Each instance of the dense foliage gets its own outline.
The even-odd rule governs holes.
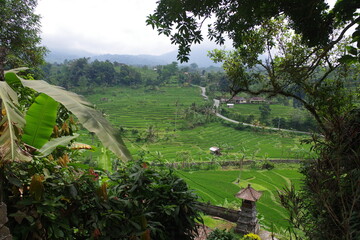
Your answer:
[[[113,174],[109,175],[100,170],[94,170],[85,165],[74,163],[61,164],[48,158],[35,159],[29,163],[18,163],[6,166],[5,172],[7,177],[6,186],[7,202],[10,219],[9,225],[16,239],[162,239],[192,239],[195,231],[195,220],[201,220],[195,207],[196,197],[188,189],[185,183],[170,171],[157,171],[147,168],[145,163],[138,162],[125,165]]]
[[[142,66],[131,66],[116,62],[92,60],[91,62],[89,58],[82,58],[60,63],[47,63],[42,66],[45,81],[67,88],[77,88],[85,92],[91,92],[91,89],[96,86],[126,86],[135,87],[144,86],[151,90],[156,89],[160,86],[167,84],[202,84],[206,81],[204,76],[205,70],[200,75],[200,69],[198,69],[196,64],[191,64],[190,67],[185,67],[179,68],[177,62],[165,65],[159,65],[154,67]]]
[[[235,240],[238,238],[233,234],[231,233],[226,231],[226,230],[215,229],[215,230],[211,232],[207,238],[207,240]]]
[[[328,4],[322,0],[310,0],[289,2],[285,0],[268,2],[267,0],[255,1],[235,1],[219,0],[197,1],[188,0],[180,1],[176,1],[160,0],[154,13],[148,16],[147,24],[157,29],[158,33],[168,36],[173,44],[179,45],[179,51],[178,58],[183,61],[187,61],[191,45],[202,42],[204,38],[201,29],[208,19],[214,17],[215,19],[212,23],[208,24],[208,38],[219,44],[223,44],[225,40],[225,36],[231,39],[235,48],[248,44],[252,37],[252,31],[273,17],[276,17],[282,14],[287,16],[290,27],[303,36],[303,42],[310,46],[326,45],[331,42],[330,38],[332,33],[336,31],[336,27],[350,22],[357,27],[357,34],[353,39],[359,45],[360,41],[359,34],[360,30],[359,25],[359,18],[356,12],[360,7],[358,0],[343,0],[337,1],[336,5],[330,10]],[[357,52],[353,56],[358,57]]]

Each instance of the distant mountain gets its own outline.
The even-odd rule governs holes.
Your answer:
[[[159,56],[151,55],[131,55],[109,54],[97,55],[82,51],[56,50],[52,50],[45,58],[46,61],[52,63],[61,63],[65,60],[71,60],[86,57],[90,58],[91,61],[97,60],[102,61],[108,60],[112,62],[116,62],[123,63],[129,65],[145,65],[152,66],[169,64],[172,62],[177,61],[177,51],[173,51]],[[220,66],[212,62],[207,55],[208,49],[194,48],[191,53],[189,62],[182,65],[188,65],[192,63],[196,63],[199,67]]]
[[[162,56],[146,55],[129,55],[109,54],[105,54],[103,55],[98,55],[91,57],[92,62],[93,61],[95,60],[104,61],[108,60],[112,62],[116,62],[123,63],[129,65],[147,65],[151,66],[160,65],[164,65],[172,62],[172,61],[162,58]],[[173,60],[174,61],[177,59]]]
[[[95,55],[93,54],[85,51],[75,50],[71,50],[51,49],[50,51],[45,58],[46,61],[52,63],[62,63],[66,60],[71,60],[86,57],[91,57]]]

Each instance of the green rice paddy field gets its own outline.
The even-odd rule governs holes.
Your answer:
[[[269,230],[272,224],[278,228],[286,228],[287,224],[286,220],[287,214],[280,204],[277,195],[277,191],[282,189],[285,186],[289,186],[292,181],[296,187],[300,186],[302,176],[296,168],[292,169],[276,168],[272,170],[243,170],[240,172],[239,170],[225,171],[196,171],[192,172],[178,171],[178,175],[184,179],[200,198],[201,201],[208,202],[214,205],[224,205],[224,202],[234,202],[230,205],[240,206],[241,200],[236,199],[234,195],[249,184],[255,189],[262,192],[262,195],[260,199],[257,203],[257,209],[260,216],[260,224]],[[236,183],[238,178],[240,178],[240,182]]]
[[[209,153],[209,147],[214,146],[223,147],[223,155],[214,161],[228,160],[237,160],[245,155],[245,159],[280,158],[284,159],[305,158],[309,152],[309,146],[300,145],[300,140],[308,137],[296,135],[265,132],[251,130],[237,130],[218,122],[213,122],[191,129],[181,129],[182,124],[181,113],[184,108],[188,107],[193,103],[200,104],[205,102],[200,95],[200,89],[196,87],[187,87],[167,86],[155,91],[148,91],[143,88],[103,88],[95,89],[96,94],[86,96],[99,110],[103,111],[115,128],[123,127],[127,130],[123,137],[135,159],[145,152],[145,158],[150,161],[158,158],[166,162],[182,161],[179,158],[180,153],[186,151],[192,156],[186,161],[205,161],[214,160],[214,156]],[[236,171],[199,171],[193,172],[177,171],[180,177],[184,178],[192,189],[199,195],[202,201],[214,204],[223,204],[229,202],[237,201],[234,196],[240,189],[250,183],[255,189],[263,191],[263,195],[257,204],[259,213],[263,217],[261,224],[268,227],[273,223],[276,227],[286,227],[286,212],[279,204],[276,191],[293,181],[296,185],[300,184],[301,175],[296,168],[290,169],[275,168],[269,171],[248,170]],[[156,128],[156,140],[152,142],[137,141],[136,137],[146,132],[150,125]],[[89,135],[84,132],[80,141],[89,141]],[[287,112],[283,108],[280,112]],[[235,181],[240,178],[239,184]]]
[[[180,129],[184,122],[181,116],[182,110],[188,107],[193,103],[200,104],[205,102],[200,94],[200,89],[196,87],[187,87],[167,86],[155,91],[148,91],[142,87],[137,89],[116,87],[95,89],[96,94],[85,96],[89,101],[96,105],[97,109],[101,110],[116,128],[122,127],[128,130],[124,137],[126,144],[135,158],[140,154],[146,153],[149,160],[160,157],[162,161],[169,162],[178,161],[179,152],[187,151],[191,156],[190,161],[208,161],[214,157],[209,153],[209,148],[213,146],[219,146],[224,148],[223,155],[215,160],[235,160],[245,155],[246,159],[280,158],[284,159],[307,158],[309,146],[300,145],[300,140],[307,137],[284,134],[269,133],[246,130],[241,131],[224,125],[220,122],[214,122],[191,129]],[[149,126],[154,126],[156,133],[156,139],[152,142],[136,141],[137,136],[145,133]],[[80,141],[88,141],[88,136],[85,132]],[[131,130],[137,130],[138,134],[131,134]]]

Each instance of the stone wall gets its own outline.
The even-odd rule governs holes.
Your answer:
[[[212,205],[198,202],[197,205],[198,208],[204,213],[208,215],[213,216],[219,217],[228,221],[236,223],[239,218],[240,214],[240,211],[230,209],[222,207]]]
[[[5,204],[1,202],[0,205],[0,240],[12,240],[12,237],[9,230],[5,225],[8,220],[7,217],[7,208]]]

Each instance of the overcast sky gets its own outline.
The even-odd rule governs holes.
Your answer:
[[[154,11],[156,7],[156,0],[51,0],[39,0],[37,9],[37,13],[42,16],[42,39],[43,45],[47,46],[50,50],[65,49],[83,50],[89,52],[99,54],[111,53],[112,54],[145,54],[160,55],[177,49],[177,47],[170,44],[170,39],[164,36],[159,36],[156,31],[145,23],[146,17]],[[215,48],[214,44],[210,48]]]
[[[39,0],[37,9],[37,13],[42,16],[42,34],[43,44],[51,50],[80,50],[98,54],[145,54],[160,55],[177,49],[177,47],[170,44],[170,39],[162,35],[160,37],[155,30],[145,24],[146,16],[152,13],[156,7],[156,0],[49,0]],[[207,41],[201,44],[204,48],[213,49],[216,45]]]

